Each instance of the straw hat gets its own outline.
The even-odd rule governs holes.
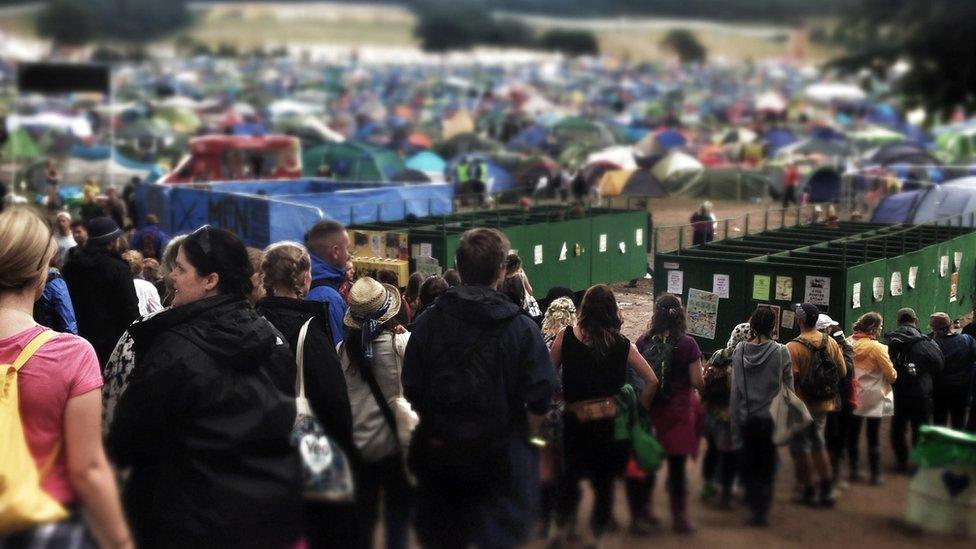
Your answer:
[[[348,293],[348,307],[343,321],[346,326],[355,329],[361,329],[364,322],[383,308],[388,302],[388,307],[385,313],[374,320],[381,324],[394,317],[400,309],[401,301],[399,290],[392,285],[382,284],[370,277],[362,277],[355,282]]]

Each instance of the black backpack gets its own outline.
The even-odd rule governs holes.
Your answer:
[[[824,333],[820,346],[815,346],[801,337],[797,337],[793,341],[801,344],[811,351],[811,362],[809,370],[804,377],[800,379],[799,388],[800,392],[803,397],[812,401],[820,402],[837,398],[840,378],[838,366],[828,351],[829,342],[828,336]]]
[[[722,407],[729,405],[731,394],[731,360],[726,357],[723,349],[716,350],[707,363],[704,374],[704,385],[701,394],[702,401],[709,405]]]
[[[653,401],[654,405],[666,404],[671,398],[673,391],[671,376],[671,364],[674,347],[674,341],[661,335],[655,335],[646,340],[642,356],[652,368],[658,381],[658,386]]]
[[[885,335],[889,346],[889,353],[898,376],[894,384],[896,398],[917,397],[930,398],[932,391],[932,375],[937,375],[944,369],[944,359],[941,349],[936,342],[926,335],[915,335],[896,331]]]
[[[500,339],[511,319],[484,330],[473,345],[461,346],[452,341],[448,317],[434,305],[424,313],[430,319],[432,336],[424,353],[424,397],[417,407],[420,415],[420,421],[412,437],[408,465],[421,482],[448,492],[467,493],[484,489],[508,478],[512,470],[508,455],[509,440],[507,412],[497,403],[498,387],[504,385],[505,365],[501,364]],[[510,385],[507,390],[505,407],[514,400]]]

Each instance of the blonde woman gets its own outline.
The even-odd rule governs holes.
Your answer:
[[[561,465],[560,455],[562,451],[561,438],[564,403],[561,397],[561,392],[557,392],[551,403],[551,407],[539,432],[536,442],[540,446],[540,513],[539,538],[549,537],[551,523],[555,518],[555,511],[558,475]],[[547,347],[550,347],[560,332],[569,327],[575,326],[577,322],[576,308],[572,300],[567,297],[561,297],[552,301],[547,309],[542,322],[542,334]]]
[[[853,413],[849,434],[848,447],[850,462],[851,481],[861,480],[858,468],[859,454],[859,442],[862,424],[867,423],[866,427],[871,485],[881,485],[879,433],[882,418],[892,416],[894,412],[894,403],[891,383],[897,379],[897,373],[889,356],[887,346],[877,341],[882,332],[883,322],[882,318],[878,313],[870,312],[861,316],[853,326],[853,334],[854,362],[858,404]]]
[[[93,534],[104,547],[132,548],[129,530],[124,519],[113,474],[105,455],[100,434],[101,394],[102,378],[94,350],[88,342],[72,334],[61,333],[48,340],[26,361],[17,376],[20,415],[28,447],[39,469],[52,462],[40,487],[69,511],[69,517],[63,521],[16,534],[4,540],[7,547],[31,547],[85,539],[93,546],[82,515],[83,508]],[[46,223],[33,213],[21,207],[0,214],[0,363],[12,364],[31,341],[48,331],[37,323],[32,318],[33,304],[44,288],[50,260],[59,250]]]

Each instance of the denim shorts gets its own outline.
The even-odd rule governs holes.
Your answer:
[[[791,439],[789,445],[791,454],[806,454],[814,452],[819,452],[825,448],[825,431],[827,412],[810,412],[813,419],[811,424],[801,431],[795,434]]]

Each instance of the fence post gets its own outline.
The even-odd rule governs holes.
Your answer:
[[[432,216],[432,198],[430,197],[428,197],[428,211],[427,216]]]
[[[654,228],[652,238],[653,253],[655,257],[659,252],[659,232],[660,228]]]
[[[678,242],[678,249],[679,253],[683,248],[684,234],[684,226],[679,226],[678,229],[679,229]]]
[[[729,218],[726,218],[724,221],[725,239],[729,239]]]
[[[796,226],[802,225],[801,219],[802,215],[802,206],[797,206]]]
[[[786,224],[786,213],[787,209],[786,208],[782,208],[781,210],[780,208],[781,215],[781,219],[780,228],[785,228]]]
[[[747,212],[745,215],[745,229],[744,233],[747,237],[749,234],[750,218],[750,214]]]
[[[769,212],[768,207],[764,212],[764,219],[763,230],[764,232],[768,231]]]

